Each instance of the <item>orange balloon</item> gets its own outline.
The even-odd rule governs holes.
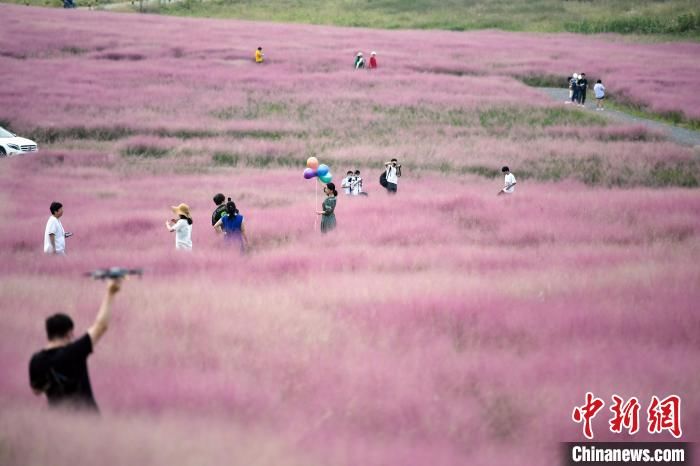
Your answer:
[[[316,157],[311,157],[309,158],[308,158],[306,163],[307,167],[313,170],[317,169],[319,165],[319,162]]]

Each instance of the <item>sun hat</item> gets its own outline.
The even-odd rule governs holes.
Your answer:
[[[358,52],[357,55],[357,56],[361,56],[364,54],[362,52]]]
[[[377,52],[373,51],[372,50],[371,55],[376,55],[376,53]]]
[[[177,206],[171,206],[171,208],[176,215],[183,215],[188,218],[191,219],[190,209],[188,205],[183,203],[182,203]]]

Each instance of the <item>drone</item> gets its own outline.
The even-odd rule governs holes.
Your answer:
[[[118,267],[113,267],[109,268],[103,269],[98,269],[91,272],[86,273],[85,275],[91,277],[96,280],[114,279],[118,279],[123,278],[130,275],[138,275],[140,278],[143,274],[143,269],[130,269]]]

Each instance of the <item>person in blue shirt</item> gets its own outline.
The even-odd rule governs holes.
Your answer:
[[[242,254],[248,247],[248,239],[246,233],[243,216],[239,212],[234,202],[229,197],[226,206],[226,210],[222,215],[218,222],[214,226],[217,232],[223,232],[226,243],[240,248]]]

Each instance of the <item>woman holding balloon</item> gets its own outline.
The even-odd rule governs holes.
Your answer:
[[[317,211],[317,214],[322,216],[321,219],[321,232],[326,233],[336,227],[336,221],[334,213],[336,205],[337,192],[334,183],[328,183],[324,188],[324,192],[327,196],[322,205],[322,211]]]
[[[320,164],[316,157],[310,157],[307,161],[307,168],[304,170],[303,177],[308,180],[318,176],[319,181],[325,184],[324,191],[327,197],[322,204],[322,210],[315,213],[322,216],[321,221],[321,232],[325,233],[335,228],[336,222],[334,212],[336,204],[336,200],[337,192],[334,184],[331,183],[332,175],[328,166],[324,164]]]

